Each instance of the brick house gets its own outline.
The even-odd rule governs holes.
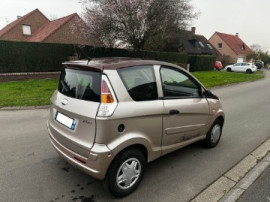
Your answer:
[[[0,32],[0,40],[23,41],[33,42],[56,43],[79,44],[91,45],[89,39],[84,32],[87,28],[87,27],[83,20],[76,13],[54,20],[50,21],[44,14],[37,9],[21,17],[4,27]]]
[[[244,62],[247,60],[247,56],[251,54],[252,52],[248,45],[241,40],[238,33],[236,35],[232,35],[218,32],[215,32],[209,40],[210,43],[219,51],[222,56],[228,60],[227,62],[231,63]]]

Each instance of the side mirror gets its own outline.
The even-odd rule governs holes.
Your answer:
[[[219,100],[218,96],[214,95],[211,91],[206,89],[203,93],[204,97],[207,98],[211,99],[215,99]]]

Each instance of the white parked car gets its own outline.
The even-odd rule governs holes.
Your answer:
[[[232,72],[241,72],[252,73],[257,71],[257,67],[252,63],[242,62],[244,63],[238,63],[230,65],[227,65],[224,69],[225,71]]]

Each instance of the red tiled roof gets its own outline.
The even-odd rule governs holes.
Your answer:
[[[36,9],[27,14],[19,18],[6,26],[2,29],[0,31],[0,37],[1,37],[8,32],[17,25],[25,19],[31,16],[33,13],[37,12],[41,13],[47,20],[47,17],[42,14],[38,9]]]
[[[74,17],[78,15],[75,13],[72,14],[59,19],[52,21],[49,22],[39,29],[29,40],[29,41],[36,42],[41,42],[45,40],[54,33],[61,27],[68,22]]]
[[[235,35],[231,35],[223,33],[217,32],[216,33],[231,49],[238,55],[246,55],[251,53],[252,51],[247,44],[244,43],[239,37],[240,36]],[[243,48],[244,45],[244,50]]]

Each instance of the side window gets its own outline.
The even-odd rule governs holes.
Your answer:
[[[165,98],[173,98],[180,97],[178,98],[191,97],[198,97],[200,96],[200,92],[197,85],[187,76],[179,71],[170,68],[162,67],[160,71],[161,75],[163,89],[163,93]]]
[[[158,98],[157,87],[155,78],[154,73],[153,66],[133,66],[135,67],[130,67],[119,69],[118,72],[129,94],[133,100],[138,101],[142,101],[157,100]]]

